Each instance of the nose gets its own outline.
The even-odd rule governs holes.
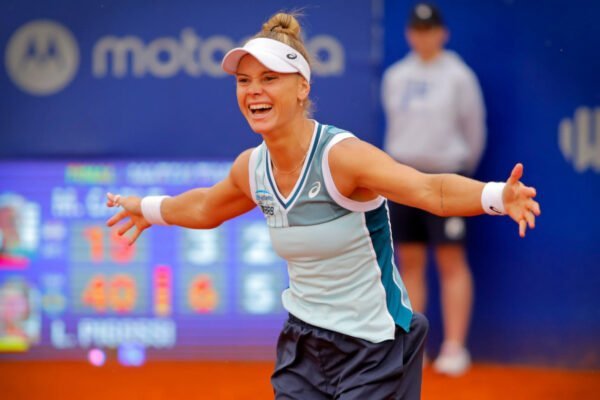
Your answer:
[[[261,94],[262,92],[262,86],[259,79],[252,79],[248,87],[248,92],[249,94],[254,95]]]

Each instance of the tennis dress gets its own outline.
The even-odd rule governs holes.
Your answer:
[[[394,263],[388,211],[386,198],[381,197],[365,202],[358,202],[341,195],[333,182],[328,161],[328,154],[333,146],[343,140],[354,137],[350,132],[316,122],[308,153],[296,185],[286,198],[280,193],[275,182],[269,151],[264,143],[253,150],[249,163],[250,186],[254,201],[261,209],[267,221],[274,251],[288,263],[289,287],[282,294],[283,306],[290,314],[311,325],[376,343],[394,339],[397,325],[408,333],[413,315],[406,290]]]

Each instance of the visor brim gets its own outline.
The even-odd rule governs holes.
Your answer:
[[[253,49],[235,48],[228,52],[224,57],[222,63],[222,67],[225,72],[235,75],[237,73],[237,69],[242,58],[246,55],[251,55],[255,58],[265,67],[270,70],[281,73],[298,73],[297,69],[287,63],[271,53],[257,49]]]

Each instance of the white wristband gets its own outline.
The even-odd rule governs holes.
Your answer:
[[[506,213],[503,202],[503,190],[505,186],[505,182],[489,182],[484,185],[481,197],[481,202],[483,210],[488,214],[493,215],[505,215]]]
[[[150,223],[154,225],[162,225],[166,226],[169,225],[162,217],[160,209],[162,201],[170,196],[147,196],[141,199],[141,206],[142,214],[146,220]]]

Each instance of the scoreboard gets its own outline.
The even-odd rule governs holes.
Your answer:
[[[193,188],[211,186],[226,176],[231,166],[230,161],[95,161],[91,162],[29,161],[0,161],[0,359],[73,359],[85,357],[90,350],[117,351],[123,346],[142,348],[149,359],[271,359],[274,355],[275,340],[287,315],[281,306],[280,295],[287,285],[286,263],[273,252],[264,217],[256,209],[211,230],[193,230],[176,227],[152,227],[144,232],[134,246],[128,246],[126,238],[118,236],[115,228],[107,229],[105,221],[118,210],[105,207],[106,192],[143,196],[167,194],[174,195]]]

